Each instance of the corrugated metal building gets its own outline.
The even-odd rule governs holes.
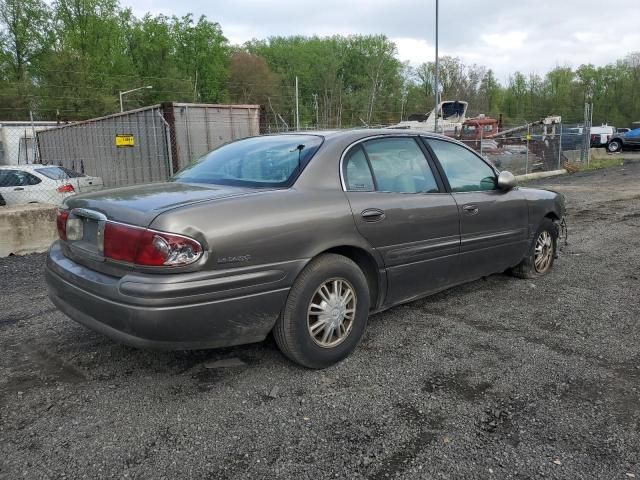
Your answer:
[[[259,105],[228,105],[173,103],[164,103],[139,109],[66,125],[37,133],[39,153],[43,163],[61,165],[88,174],[102,177],[105,185],[109,187],[131,185],[165,180],[175,172],[219,145],[241,138],[260,134],[261,109]]]

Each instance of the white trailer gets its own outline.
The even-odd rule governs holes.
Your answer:
[[[13,165],[34,163],[39,162],[38,151],[35,147],[35,140],[36,132],[57,126],[57,122],[53,121],[26,121],[0,121],[0,165]]]
[[[230,105],[175,103],[169,102],[89,120],[72,123],[38,133],[38,147],[43,162],[65,167],[78,172],[102,178],[106,187],[114,187],[164,181],[176,172],[208,152],[229,141],[260,134],[261,109],[260,105]]]

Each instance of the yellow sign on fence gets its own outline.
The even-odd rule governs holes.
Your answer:
[[[115,143],[116,147],[120,148],[125,147],[134,147],[135,145],[134,135],[132,134],[116,134],[115,139]]]

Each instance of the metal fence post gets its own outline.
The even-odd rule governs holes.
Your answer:
[[[37,159],[38,151],[36,148],[36,134],[32,111],[30,109],[29,113],[32,132],[32,139],[31,143],[32,147],[33,160],[32,163],[38,163],[38,157]],[[25,143],[28,144],[28,140],[25,140]]]
[[[483,132],[484,128],[482,125],[478,125],[480,126],[480,154],[482,157],[483,153]]]
[[[529,154],[529,143],[530,131],[530,127],[531,126],[527,125],[526,148],[526,153],[525,170],[525,174],[528,174]]]
[[[560,132],[559,136],[558,155],[558,162],[557,169],[559,170],[561,167],[562,146],[562,144],[563,124],[564,123],[560,122]]]
[[[165,127],[166,143],[168,155],[168,160],[169,170],[170,176],[173,176],[174,172],[173,166],[172,149],[170,130],[170,126],[168,122],[164,118],[161,111],[159,109],[157,112]]]

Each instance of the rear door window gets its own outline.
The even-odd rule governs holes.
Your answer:
[[[72,170],[68,169],[64,167],[53,166],[51,167],[45,167],[36,169],[37,172],[51,179],[56,180],[62,180],[70,178],[75,178],[85,176]]]
[[[413,137],[400,137],[398,138],[385,138],[370,140],[364,143],[364,148],[373,172],[377,191],[401,193],[438,193],[439,189],[436,180],[422,151]]]
[[[361,146],[355,148],[351,149],[345,158],[344,162],[344,176],[345,186],[348,191],[374,191],[374,183],[373,178],[368,161]]]

